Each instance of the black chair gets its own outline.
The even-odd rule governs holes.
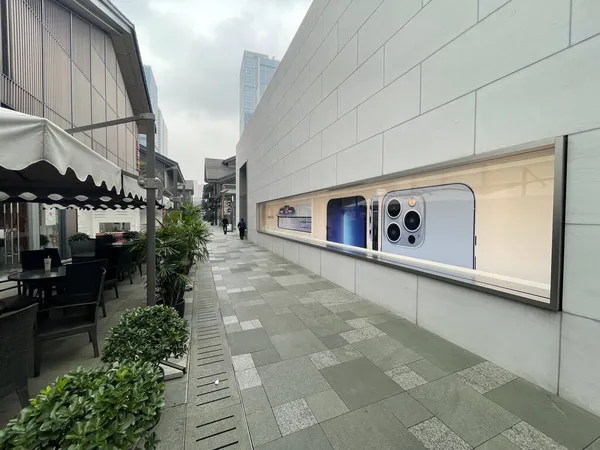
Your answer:
[[[120,253],[118,248],[109,246],[104,248],[101,252],[96,251],[96,260],[106,260],[106,275],[104,283],[105,289],[114,289],[115,297],[119,298],[118,286],[117,286],[119,271],[119,261]]]
[[[29,395],[27,382],[30,372],[30,359],[34,346],[34,332],[38,304],[33,304],[21,309],[0,315],[0,398],[4,397],[13,390],[16,391],[22,407],[26,407],[29,402]]]
[[[72,257],[81,255],[82,254],[92,254],[95,252],[96,240],[94,239],[87,239],[89,240],[75,241],[69,242],[70,251]]]
[[[106,270],[101,267],[102,262],[96,261],[88,263],[73,264],[66,266],[65,293],[52,298],[52,307],[41,310],[44,314],[38,315],[38,325],[35,339],[34,376],[38,376],[41,368],[42,347],[44,342],[82,333],[87,333],[93,346],[94,358],[99,356],[97,332],[97,309],[101,301],[103,287]]]
[[[22,271],[39,270],[44,270],[44,259],[46,258],[46,254],[45,250],[23,250],[20,255],[21,259]]]
[[[120,279],[124,280],[125,276],[129,276],[130,284],[133,284],[133,274],[135,270],[135,265],[134,267],[132,248],[122,248],[118,260],[118,274]]]

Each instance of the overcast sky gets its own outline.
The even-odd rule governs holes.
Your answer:
[[[135,25],[144,64],[151,65],[157,82],[159,103],[169,130],[169,157],[179,162],[186,179],[203,180],[204,157],[226,158],[234,155],[239,136],[239,73],[244,49],[282,58],[310,4],[311,0],[113,0],[113,2]]]

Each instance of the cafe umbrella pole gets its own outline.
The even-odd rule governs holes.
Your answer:
[[[155,164],[155,119],[154,114],[143,114],[146,121],[146,138],[147,142],[146,151],[146,180],[145,186],[147,190],[147,209],[146,207],[147,216],[147,306],[153,306],[156,301],[156,296],[155,292],[156,286],[156,219],[156,193]]]

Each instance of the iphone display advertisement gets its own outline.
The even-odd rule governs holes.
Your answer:
[[[264,232],[334,243],[392,256],[399,261],[424,261],[452,268],[535,283],[544,289],[550,282],[554,172],[554,148],[542,148],[527,152],[420,174],[396,177],[388,176],[381,180],[342,188],[325,190],[259,204],[258,228]]]

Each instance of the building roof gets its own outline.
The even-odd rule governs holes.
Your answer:
[[[217,182],[224,178],[227,179],[231,177],[231,176],[235,177],[235,164],[230,164],[235,161],[235,157],[231,157],[227,159],[205,158],[205,167],[204,180],[208,183],[213,182]]]
[[[179,166],[178,162],[159,153],[155,151],[155,160],[163,164],[169,168],[173,168],[177,170],[179,174],[179,176],[182,180],[186,180]],[[143,153],[145,157],[147,154],[147,149],[143,144],[139,144],[140,153]]]
[[[150,98],[144,73],[135,27],[114,5],[110,0],[58,0],[59,3],[102,30],[111,38],[127,92],[132,108],[133,114],[138,115],[152,111]]]

